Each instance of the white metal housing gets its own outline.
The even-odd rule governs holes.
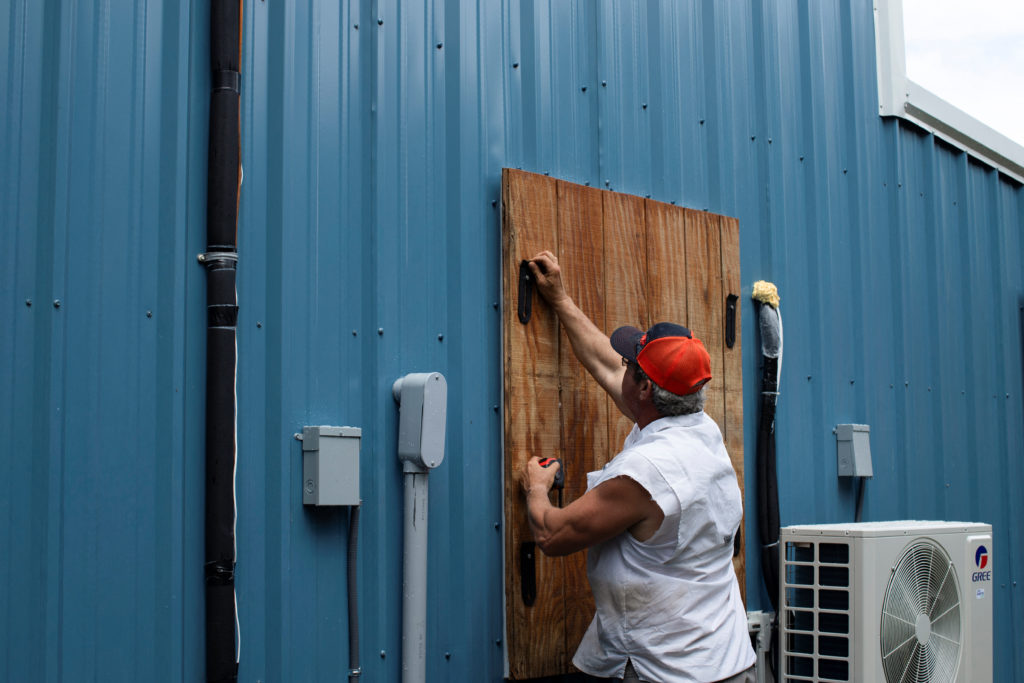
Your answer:
[[[780,681],[905,682],[992,683],[992,526],[974,523],[903,521],[785,527],[780,533]],[[910,590],[905,578],[907,570],[916,571],[925,578],[925,589]],[[902,655],[916,653],[918,665],[893,667]],[[922,549],[937,561],[925,566],[917,558]],[[903,605],[903,611],[890,608],[895,601]]]

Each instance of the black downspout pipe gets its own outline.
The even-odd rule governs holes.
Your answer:
[[[237,223],[240,177],[240,114],[241,0],[211,0],[211,91],[209,121],[207,212],[207,251],[200,258],[207,270],[207,336],[205,454],[205,548],[206,680],[213,683],[238,681],[238,642],[234,579],[236,556],[235,527],[236,510],[234,484],[236,461],[236,327],[238,310],[236,289]]]

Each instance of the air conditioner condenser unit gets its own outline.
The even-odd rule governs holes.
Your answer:
[[[780,638],[779,681],[885,683],[992,683],[992,526],[972,523],[906,521],[794,526],[780,529]]]

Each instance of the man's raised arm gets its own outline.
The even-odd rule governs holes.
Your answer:
[[[635,419],[623,402],[621,383],[625,369],[620,355],[611,347],[609,338],[590,320],[568,295],[561,280],[561,270],[555,255],[545,249],[530,260],[530,268],[536,281],[538,290],[555,311],[569,339],[576,357],[601,386],[612,398],[621,411],[631,419]]]

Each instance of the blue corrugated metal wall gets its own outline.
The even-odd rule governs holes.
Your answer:
[[[938,518],[986,521],[995,525],[996,681],[1024,680],[1024,631],[1022,508],[1024,422],[1022,340],[1024,194],[1020,187],[911,126],[877,117],[872,7],[867,0],[691,2],[361,2],[261,0],[246,3],[243,90],[243,185],[239,243],[239,601],[243,680],[330,680],[345,673],[344,514],[301,508],[299,446],[291,436],[305,424],[348,424],[363,427],[362,654],[367,680],[399,679],[402,497],[390,384],[407,371],[439,370],[450,382],[447,460],[431,475],[429,680],[499,680],[503,669],[500,451],[499,168],[513,166],[738,217],[741,229],[748,469],[753,467],[757,362],[749,282],[769,278],[781,287],[787,343],[778,423],[783,523],[852,520],[853,488],[836,480],[832,426],[846,421],[871,423],[875,473],[866,495],[866,519]],[[11,0],[0,14],[0,217],[0,384],[9,388],[0,398],[0,676],[6,680],[198,680],[202,675],[202,464],[204,273],[194,260],[204,243],[208,20],[204,4],[150,0]],[[754,542],[747,545],[750,607],[765,607]]]
[[[173,3],[17,1],[3,3],[0,102],[0,290],[0,387],[0,655],[0,679],[11,681],[190,678],[202,644],[191,636],[202,622],[200,575],[202,507],[201,482],[201,370],[202,347],[199,280],[190,274],[202,232],[202,209],[189,196],[204,185],[202,110],[189,100],[189,51],[202,49],[190,33],[188,8]]]

